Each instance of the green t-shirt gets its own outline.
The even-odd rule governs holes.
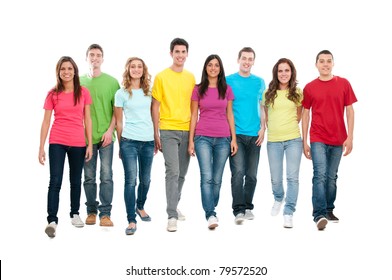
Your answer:
[[[90,93],[91,97],[93,101],[90,107],[91,108],[92,130],[92,140],[94,145],[100,142],[103,135],[108,129],[110,125],[113,116],[114,98],[116,92],[120,87],[118,81],[113,77],[105,73],[101,73],[101,75],[97,77],[92,78],[87,74],[80,76],[80,81],[81,85],[87,87]],[[113,141],[115,141],[115,129],[113,132]]]

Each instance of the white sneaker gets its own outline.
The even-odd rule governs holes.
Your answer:
[[[218,218],[215,216],[210,216],[208,219],[208,228],[212,230],[216,228],[217,226],[218,228]]]
[[[241,225],[244,221],[245,219],[245,215],[242,213],[238,213],[235,217],[235,222],[237,225]]]
[[[45,232],[48,236],[49,237],[53,238],[54,236],[55,238],[56,233],[56,229],[57,225],[56,222],[52,221],[54,222],[49,223],[46,228],[45,231]]]
[[[283,202],[283,200],[280,202],[275,200],[273,206],[271,210],[271,216],[277,216],[279,214],[281,206],[282,206]]]
[[[255,217],[251,210],[250,209],[246,209],[245,212],[244,218],[248,220],[253,220]]]
[[[71,222],[73,226],[78,227],[84,227],[84,223],[81,219],[79,215],[75,214],[74,214],[72,219],[71,217]]]
[[[183,221],[185,220],[185,216],[183,215],[179,209],[177,209],[178,219],[178,220]]]
[[[284,225],[282,225],[286,228],[292,228],[293,226],[293,215],[286,215],[282,216],[284,217]]]
[[[177,219],[175,218],[170,218],[169,220],[168,218],[167,230],[170,232],[175,232],[177,229]]]

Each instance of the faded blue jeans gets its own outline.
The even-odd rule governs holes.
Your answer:
[[[188,169],[190,160],[190,157],[188,153],[189,131],[173,130],[160,130],[160,137],[163,155],[165,163],[165,179],[166,189],[167,209],[168,218],[174,218],[178,219],[177,207],[180,200],[183,186]]]
[[[200,180],[202,204],[205,214],[206,220],[211,216],[216,216],[215,208],[218,204],[221,185],[225,165],[231,151],[231,137],[219,137],[195,136],[194,143],[195,141],[195,150],[199,165],[200,171]]]
[[[285,193],[283,185],[283,168],[284,156],[286,156],[286,173],[287,187],[284,210],[283,211],[283,215],[291,215],[295,212],[299,189],[299,176],[300,166],[303,149],[303,143],[301,138],[298,138],[279,142],[267,142],[267,151],[269,163],[271,178],[272,190],[275,200],[280,202],[283,200]]]
[[[112,169],[113,153],[113,142],[109,145],[102,148],[102,143],[94,144],[93,147],[93,155],[90,161],[86,162],[84,166],[84,187],[86,198],[87,214],[93,213],[96,214],[100,211],[99,215],[100,219],[104,216],[110,216],[111,214],[113,194],[113,173]],[[100,173],[99,195],[100,205],[97,199],[97,186],[96,179],[98,155],[99,153],[100,167],[99,175]]]
[[[48,195],[47,210],[48,214],[47,219],[48,223],[54,222],[58,223],[58,219],[57,215],[59,207],[59,196],[63,178],[65,159],[67,155],[68,159],[70,184],[70,202],[71,206],[70,217],[72,218],[74,214],[79,214],[81,190],[81,180],[83,168],[85,160],[86,147],[74,147],[58,144],[50,144],[49,147],[50,182],[49,181]]]
[[[239,213],[245,213],[246,209],[252,210],[254,207],[253,202],[253,198],[257,182],[257,175],[259,160],[261,146],[257,146],[255,143],[258,137],[256,136],[249,136],[237,134],[237,140],[238,150],[236,154],[230,158],[231,179],[232,199],[233,197],[232,205],[234,217]]]
[[[126,208],[128,224],[132,222],[137,223],[135,211],[135,206],[139,209],[143,211],[149,189],[151,180],[151,172],[154,154],[154,141],[140,141],[128,139],[123,137],[120,143],[120,154],[124,169],[124,199]],[[139,180],[137,200],[135,193],[137,182],[137,176],[139,173]]]
[[[312,190],[313,218],[315,222],[321,218],[326,216],[327,212],[332,212],[335,207],[334,204],[336,198],[337,188],[336,182],[338,177],[338,170],[343,151],[343,146],[333,146],[318,142],[310,143],[311,149],[311,154],[313,166],[313,177],[312,181],[313,185]]]

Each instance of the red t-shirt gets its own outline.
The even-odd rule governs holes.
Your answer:
[[[344,115],[345,107],[351,105],[357,101],[355,94],[349,82],[344,78],[335,75],[330,81],[322,81],[318,78],[307,84],[303,89],[304,97],[302,103],[304,108],[311,110],[310,142],[321,142],[326,144],[339,146],[343,144],[347,137],[347,133],[345,124]]]
[[[80,100],[76,106],[74,106],[74,97],[73,93],[66,93],[62,92],[58,94],[51,92],[49,92],[45,100],[44,107],[45,110],[54,110],[54,120],[51,128],[49,140],[49,144],[61,144],[69,146],[80,147],[86,146],[85,130],[84,125],[84,106],[92,104],[92,100],[89,92],[86,87],[82,87],[82,94]]]

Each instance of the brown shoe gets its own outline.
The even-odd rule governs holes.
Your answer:
[[[111,220],[109,216],[103,216],[100,220],[100,226],[105,226],[109,227],[113,226],[113,222]]]
[[[86,219],[86,222],[84,222],[88,225],[92,225],[96,224],[96,216],[98,216],[94,213],[90,213]]]

